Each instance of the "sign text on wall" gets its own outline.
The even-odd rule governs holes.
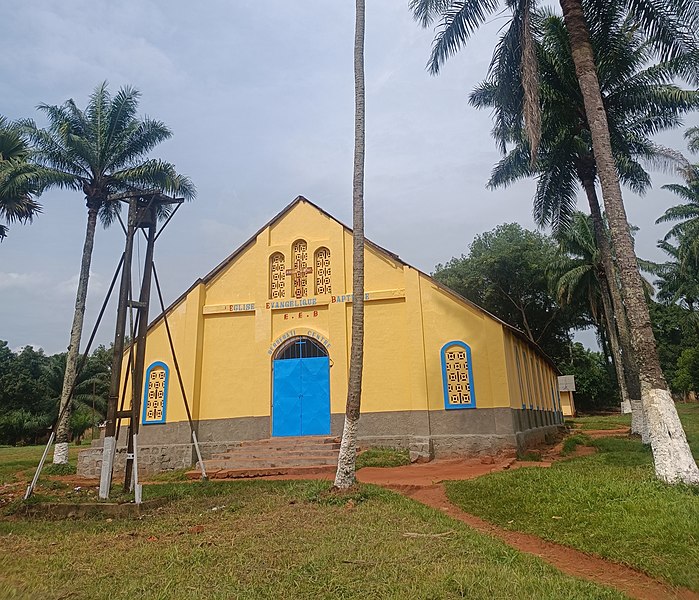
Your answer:
[[[285,300],[272,300],[265,302],[264,308],[271,311],[288,309],[292,309],[333,304],[351,304],[354,296],[350,293],[341,295],[325,295]],[[243,303],[208,305],[203,307],[203,314],[242,313],[256,311],[256,305],[253,301]],[[365,293],[365,301],[369,302],[373,301],[400,298],[405,298],[405,288],[374,291]]]
[[[296,329],[294,329],[286,332],[274,340],[268,349],[268,355],[272,355],[277,348],[285,341],[298,335],[303,335],[313,338],[322,344],[327,348],[330,348],[331,344],[329,339],[313,329],[303,330],[299,330],[298,334]]]

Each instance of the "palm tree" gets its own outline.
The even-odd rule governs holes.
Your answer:
[[[654,282],[658,289],[657,297],[661,301],[667,303],[679,303],[693,313],[699,306],[699,256],[690,248],[697,240],[682,233],[678,237],[679,244],[676,246],[666,240],[659,241],[658,245],[672,260],[662,263],[643,262],[643,268],[659,278]]]
[[[364,173],[365,151],[365,102],[364,57],[365,0],[356,0],[355,44],[354,52],[355,96],[355,135],[353,189],[353,292],[352,315],[352,338],[345,419],[336,475],[334,485],[340,489],[346,489],[355,483],[356,463],[356,442],[360,416],[364,334]]]
[[[48,118],[48,129],[39,128],[32,120],[23,121],[23,128],[34,146],[33,159],[42,169],[38,182],[41,190],[53,187],[73,189],[84,194],[88,214],[73,321],[70,336],[59,413],[63,415],[57,429],[53,463],[62,464],[67,462],[70,415],[70,397],[75,381],[96,224],[99,216],[106,227],[111,223],[120,207],[119,202],[109,202],[108,195],[120,191],[155,188],[191,199],[195,196],[195,188],[188,178],[177,173],[174,165],[157,159],[147,159],[147,154],[161,142],[171,137],[171,131],[161,122],[149,118],[139,119],[137,115],[139,91],[125,86],[112,98],[105,82],[98,86],[91,95],[85,110],[80,110],[72,99],[59,106],[42,104],[38,107]]]
[[[665,236],[664,242],[673,238],[683,241],[680,245],[682,249],[682,258],[693,256],[695,260],[699,255],[699,165],[688,165],[681,170],[685,180],[684,184],[667,184],[662,188],[672,192],[682,199],[685,203],[668,208],[662,216],[657,219],[655,223],[676,222]]]
[[[691,152],[695,153],[699,153],[699,127],[693,127],[686,130],[685,137],[688,142],[688,146]]]
[[[106,406],[109,387],[109,371],[90,357],[83,368],[77,375],[71,401],[71,409],[89,416],[90,426],[97,424],[106,415]],[[60,353],[50,357],[50,361],[44,369],[44,378],[52,401],[59,408],[65,374],[67,353]],[[72,430],[73,438],[78,437],[80,432]]]
[[[606,0],[560,0],[565,25],[569,35],[572,56],[583,100],[614,251],[617,262],[619,279],[631,331],[634,354],[639,366],[643,406],[654,457],[656,476],[665,482],[699,483],[699,470],[693,458],[667,384],[661,369],[640,273],[622,197],[609,128],[589,32],[605,23],[615,2]],[[672,59],[691,54],[696,58],[699,52],[699,4],[694,0],[618,0],[619,4],[637,19],[638,26],[654,49],[664,56]],[[472,33],[501,4],[496,0],[411,0],[410,6],[416,18],[426,26],[441,16],[441,26],[435,39],[432,55],[434,63],[440,64],[466,42]],[[522,45],[502,48],[502,44],[496,51],[497,65],[521,70],[525,73],[532,68],[523,59]],[[527,13],[531,8],[531,0],[508,0],[508,7]],[[699,65],[696,60],[687,62],[687,73],[699,80]],[[529,136],[533,146],[536,140]]]
[[[536,157],[541,129],[541,120],[538,73],[532,28],[531,14],[537,0],[440,0],[409,0],[409,7],[416,21],[426,28],[439,21],[427,68],[431,74],[437,75],[445,61],[466,44],[471,36],[486,19],[497,12],[503,4],[510,15],[509,25],[495,50],[490,69],[503,75],[517,73],[521,75],[523,97],[522,108],[527,136],[532,150],[531,155]]]
[[[33,196],[35,189],[34,180],[37,169],[29,160],[30,148],[19,127],[7,121],[5,117],[0,116],[0,219],[9,224],[16,222],[30,222],[37,213],[41,212],[41,208]],[[0,222],[0,241],[6,237],[8,229],[6,225]]]
[[[562,19],[548,11],[534,13],[537,53],[541,80],[542,130],[539,151],[533,164],[522,122],[521,79],[519,73],[491,72],[486,80],[477,86],[468,100],[478,108],[493,108],[496,126],[493,133],[500,148],[513,147],[494,169],[489,184],[491,188],[504,187],[523,177],[537,176],[537,189],[534,201],[534,218],[540,226],[550,225],[556,234],[569,226],[575,210],[579,186],[585,191],[593,220],[596,243],[604,269],[602,285],[610,291],[616,321],[611,329],[618,330],[620,353],[615,356],[617,366],[623,363],[626,383],[621,383],[622,401],[630,400],[633,410],[632,431],[644,434],[638,373],[632,355],[631,338],[606,225],[603,220],[596,189],[596,165],[582,97],[576,76],[567,32]],[[621,181],[638,193],[644,193],[650,185],[650,178],[643,164],[675,161],[673,152],[654,144],[650,136],[657,132],[678,125],[683,113],[699,106],[699,92],[683,90],[671,82],[685,73],[685,57],[649,65],[655,53],[639,32],[636,23],[617,5],[601,26],[593,30],[592,45],[601,65],[600,76],[614,149],[617,172]],[[607,332],[612,344],[617,336],[611,330]]]
[[[590,38],[590,31],[595,23],[595,11],[584,12],[582,0],[559,0],[569,35],[574,62],[592,138],[592,143],[625,305],[631,331],[634,354],[638,363],[645,425],[649,436],[654,459],[656,477],[668,483],[699,484],[699,469],[693,457],[675,407],[669,387],[662,372],[641,277],[615,166],[611,136]],[[628,7],[636,16],[649,41],[662,53],[672,58],[699,52],[699,40],[696,34],[699,24],[699,4],[692,0],[666,0],[658,10],[658,3],[651,0],[627,0]],[[605,15],[604,2],[599,2],[598,15]]]
[[[596,325],[600,334],[600,339],[607,339],[611,348],[612,361],[614,366],[623,402],[630,402],[624,370],[618,332],[614,318],[611,296],[595,235],[592,218],[580,212],[576,212],[572,215],[569,227],[560,230],[556,235],[562,257],[552,268],[555,277],[554,286],[560,303],[569,304],[575,301],[587,304],[593,321]]]

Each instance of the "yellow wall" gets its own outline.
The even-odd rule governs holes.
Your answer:
[[[264,229],[217,273],[196,286],[167,314],[194,419],[215,419],[271,415],[271,361],[277,345],[290,335],[311,335],[326,345],[330,358],[331,413],[344,413],[351,334],[351,295],[352,237],[348,230],[306,201],[298,201],[282,217]],[[369,296],[365,304],[365,349],[362,411],[371,412],[445,409],[440,349],[450,341],[462,341],[470,347],[476,407],[552,408],[551,385],[555,385],[555,373],[547,361],[534,349],[485,312],[440,287],[432,279],[373,246],[365,246],[365,290]],[[282,252],[290,269],[292,244],[302,237],[308,244],[308,295],[303,306],[276,308],[269,298],[269,260],[273,252]],[[162,319],[149,329],[146,366],[160,360],[170,367],[167,409],[167,423],[187,419]],[[320,247],[330,248],[332,295],[315,296],[313,253]],[[286,302],[292,301],[291,275],[286,276]]]
[[[561,391],[560,394],[561,408],[564,416],[569,417],[575,417],[576,411],[573,396],[573,392],[567,391]]]

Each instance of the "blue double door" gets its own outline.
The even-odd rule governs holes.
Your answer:
[[[283,436],[329,435],[330,429],[329,357],[324,356],[308,358],[290,358],[273,361],[273,368],[272,436]]]

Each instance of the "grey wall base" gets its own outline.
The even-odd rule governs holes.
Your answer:
[[[412,461],[426,461],[436,458],[469,457],[483,455],[513,455],[533,446],[551,441],[563,423],[560,413],[530,409],[499,408],[450,411],[406,411],[362,414],[359,431],[359,444],[361,448],[378,447],[408,448]],[[170,424],[141,426],[139,433],[139,473],[144,476],[193,466],[196,461],[188,422]],[[204,460],[235,446],[246,440],[270,438],[270,417],[246,417],[237,419],[203,420],[196,424],[201,453]],[[102,459],[101,440],[95,440],[92,447],[79,453],[77,473],[84,477],[99,477]],[[115,474],[124,471],[126,430],[120,435],[115,462]],[[340,437],[343,428],[344,414],[331,415],[331,435]]]

